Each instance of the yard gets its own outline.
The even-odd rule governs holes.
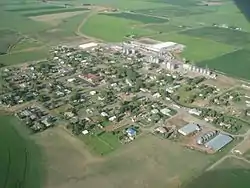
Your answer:
[[[242,49],[242,50],[235,51],[231,53],[226,54],[216,58],[205,61],[202,61],[198,63],[199,66],[203,66],[203,67],[207,66],[212,69],[216,69],[216,70],[227,74],[230,76],[231,76],[243,79],[250,80],[249,70],[250,68],[250,63],[249,65],[250,57],[250,51]]]
[[[17,187],[34,188],[34,187],[38,188],[42,187],[43,180],[42,177],[43,173],[41,161],[41,156],[39,148],[28,138],[28,133],[23,126],[15,117],[11,116],[0,116],[0,133],[1,143],[0,147],[1,151],[0,160],[0,187],[5,188]]]

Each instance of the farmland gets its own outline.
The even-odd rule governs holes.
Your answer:
[[[244,161],[233,158],[229,158],[225,160],[213,170],[206,172],[186,186],[183,187],[188,188],[200,188],[201,186],[204,188],[211,188],[209,187],[218,188],[225,187],[232,188],[239,187],[244,188],[248,188],[250,185],[248,180],[250,173],[250,165]]]
[[[0,55],[8,53],[8,52],[21,38],[21,36],[17,33],[14,31],[9,30],[5,29],[7,30],[0,30],[0,37],[1,35],[0,42]]]
[[[213,58],[223,54],[226,53],[233,51],[234,47],[221,43],[211,40],[202,38],[192,37],[180,34],[170,33],[172,34],[163,34],[156,36],[152,37],[157,40],[167,41],[171,41],[186,45],[186,48],[183,53],[182,56],[190,60],[195,62]],[[213,47],[216,46],[216,48]]]
[[[248,69],[249,71],[250,66],[249,62],[250,58],[250,52],[247,50],[242,49],[231,53],[229,53],[213,59],[205,61],[202,61],[197,65],[204,66],[202,67],[207,66],[209,67],[225,73],[231,76],[233,76],[248,80],[250,79]]]
[[[130,13],[115,13],[111,14],[103,14],[105,15],[112,16],[120,18],[124,18],[130,20],[132,20],[144,23],[144,24],[153,23],[161,23],[168,22],[168,20],[166,19],[150,16],[138,14]]]
[[[39,149],[32,142],[32,141],[27,138],[28,134],[25,130],[21,130],[25,127],[14,117],[10,116],[0,116],[0,120],[1,124],[0,128],[1,140],[1,144],[0,149],[1,147],[0,164],[1,173],[0,180],[0,186],[4,188],[13,187],[19,187],[32,188],[37,187],[37,188],[41,187],[42,180],[42,176],[41,176],[43,172],[41,168],[42,167],[41,162],[41,157]]]
[[[109,16],[103,15],[96,15],[87,20],[87,21],[81,31],[87,35],[94,37],[99,38],[106,41],[115,42],[124,40],[126,36],[132,35],[139,36],[149,35],[155,32],[148,30],[143,29],[135,26],[140,23],[133,21],[128,20]]]
[[[204,28],[192,29],[181,32],[180,33],[182,34],[189,35],[194,37],[205,38],[219,42],[235,46],[243,46],[250,43],[250,33],[245,32],[236,30],[223,28],[215,27],[202,27]]]

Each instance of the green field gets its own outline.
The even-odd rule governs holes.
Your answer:
[[[49,10],[35,11],[31,10],[22,14],[22,16],[30,17],[35,16],[47,15],[52,14],[62,13],[71,12],[82,11],[86,11],[90,9],[84,8],[62,8],[60,9],[53,10]]]
[[[192,36],[194,37],[205,38],[219,42],[221,42],[227,44],[237,46],[241,46],[239,47],[246,45],[250,43],[250,33],[235,30],[231,29],[215,27],[202,27],[204,28],[192,29],[180,32],[180,34]]]
[[[21,50],[25,50],[26,49],[39,47],[43,45],[41,42],[31,38],[22,38],[22,39],[17,42],[19,43],[17,43],[12,47],[10,52],[16,52]]]
[[[173,33],[183,29],[184,28],[178,27],[180,26],[173,25],[166,23],[168,24],[152,24],[144,26],[142,27],[145,28],[149,29],[163,33],[168,33],[173,32]]]
[[[23,7],[23,6],[19,8],[7,9],[7,11],[16,12],[30,11],[33,10],[31,11],[47,10],[60,9],[64,8],[60,6],[27,6]]]
[[[234,50],[234,47],[221,43],[216,42],[208,39],[192,37],[190,36],[172,33],[170,34],[164,34],[152,37],[155,38],[153,39],[164,41],[170,41],[178,43],[183,44],[187,47],[183,51],[182,56],[189,60],[197,62],[200,61],[214,58],[223,54],[230,52]]]
[[[43,172],[41,162],[41,155],[39,150],[33,142],[28,139],[28,134],[23,126],[15,117],[11,116],[0,116],[0,142],[1,140],[0,149],[1,152],[0,157],[0,188],[18,188],[42,188],[42,178]]]
[[[48,51],[50,50],[43,48],[39,49],[30,51],[21,52],[11,53],[4,55],[0,56],[0,62],[4,64],[6,66],[18,64],[34,61],[39,60],[46,59],[48,56],[49,52]]]
[[[161,18],[150,16],[140,14],[128,13],[125,12],[121,13],[116,13],[108,14],[104,14],[102,15],[113,16],[118,18],[122,18],[136,21],[141,22],[145,24],[154,23],[161,23],[168,22],[168,20],[163,18]]]
[[[202,14],[206,13],[205,10],[197,8],[198,7],[192,8],[188,8],[173,6],[168,6],[168,7],[153,9],[143,9],[137,10],[134,12],[146,14],[163,17],[167,17],[171,18],[174,17],[183,17],[192,15],[197,14]]]
[[[197,64],[200,66],[207,66],[210,68],[215,69],[219,71],[223,72],[231,76],[240,78],[250,80],[250,76],[249,72],[250,68],[250,51],[248,50],[243,50],[245,49],[241,50],[240,50],[230,53],[224,55],[216,58],[205,61],[202,61]]]
[[[115,150],[121,145],[119,141],[117,136],[112,134],[113,133],[106,133],[106,132],[100,135],[101,136],[95,135],[88,135],[82,136],[80,137],[89,148],[92,152],[98,155],[104,155],[108,154],[113,151]]]
[[[130,35],[141,36],[149,35],[154,33],[154,31],[149,30],[140,28],[135,25],[137,25],[141,23],[125,19],[119,18],[103,15],[97,15],[92,17],[85,23],[85,24],[81,31],[87,35],[94,37],[99,38],[105,41],[113,42],[117,42],[122,41],[125,39],[126,35]]]
[[[0,30],[0,37],[1,35],[0,42],[0,55],[5,54],[7,54],[10,49],[22,38],[22,36],[16,32],[11,30],[5,29],[4,30]]]
[[[206,172],[199,177],[194,180],[189,184],[183,187],[186,188],[235,188],[239,187],[240,188],[249,188],[250,186],[249,178],[250,174],[250,165],[244,161],[232,158],[230,158],[225,160],[214,169],[210,171]]]

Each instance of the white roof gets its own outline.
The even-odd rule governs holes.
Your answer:
[[[177,44],[178,43],[170,42],[163,42],[165,43],[160,43],[152,45],[153,48],[160,50],[164,48],[172,47],[173,46]]]
[[[83,49],[95,47],[99,44],[92,42],[88,43],[87,43],[79,45],[79,48]]]

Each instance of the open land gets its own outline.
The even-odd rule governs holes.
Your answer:
[[[249,164],[250,107],[249,76],[247,72],[250,58],[249,54],[250,30],[249,22],[231,1],[171,0],[123,0],[113,1],[105,0],[67,1],[39,1],[28,0],[24,1],[16,0],[12,1],[2,0],[0,6],[0,57],[0,110],[4,110],[13,116],[2,115],[0,119],[2,139],[1,152],[0,168],[3,169],[0,180],[1,187],[43,187],[47,188],[92,187],[172,187],[197,188],[202,186],[213,187],[235,187],[248,188]],[[197,138],[214,131],[216,135],[208,135],[210,141],[222,133],[233,140],[218,150],[208,145],[208,141],[198,145]],[[178,43],[173,47],[160,48],[165,53],[161,54],[151,51],[154,44],[167,45],[158,41]],[[180,131],[187,123],[196,124],[202,128],[186,135]],[[95,47],[85,49],[84,45],[94,45]],[[33,133],[28,136],[28,130]],[[78,48],[82,44],[84,49]]]

